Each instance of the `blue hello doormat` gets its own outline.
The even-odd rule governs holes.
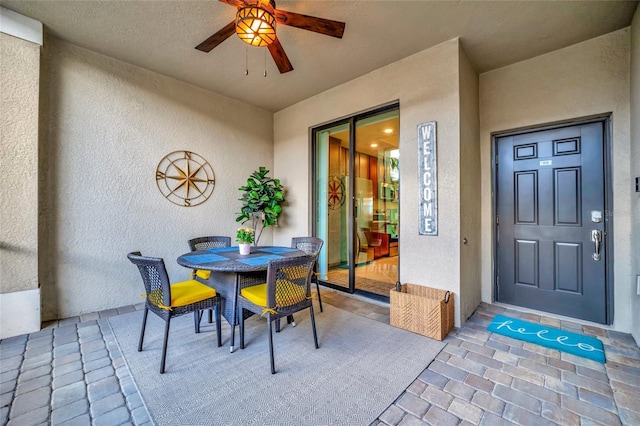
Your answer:
[[[569,332],[539,324],[532,323],[509,317],[496,315],[487,328],[489,331],[517,339],[587,358],[598,362],[605,363],[605,356],[602,342],[596,338],[576,333]]]

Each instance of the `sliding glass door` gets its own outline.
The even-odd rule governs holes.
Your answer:
[[[398,279],[399,162],[398,145],[399,113],[397,105],[388,107],[332,123],[313,130],[314,176],[314,215],[315,234],[325,241],[325,247],[319,259],[319,279],[325,285],[352,293],[362,292],[368,295],[385,298]]]

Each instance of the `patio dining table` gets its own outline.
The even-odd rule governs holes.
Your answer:
[[[306,256],[306,252],[291,247],[273,246],[264,246],[252,247],[249,255],[240,255],[238,246],[219,248],[212,248],[185,253],[177,258],[177,263],[182,266],[196,270],[206,270],[211,271],[210,277],[204,283],[216,289],[221,297],[222,316],[230,323],[232,329],[230,347],[230,351],[234,352],[235,325],[237,325],[236,303],[240,285],[248,283],[260,284],[266,282],[266,272],[270,260],[302,256]]]

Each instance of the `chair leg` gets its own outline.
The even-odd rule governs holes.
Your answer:
[[[295,319],[293,315],[287,315],[287,324],[290,324],[294,327],[296,327],[297,323],[296,325]],[[281,322],[280,318],[277,318],[275,321],[275,329],[276,333],[279,333],[281,330]]]
[[[316,281],[316,286],[318,299],[320,310],[320,312],[323,312],[323,307],[322,303],[320,290],[318,281]]]
[[[209,313],[208,322],[211,323],[213,322],[213,312],[210,308],[209,311]]]
[[[239,278],[237,273],[236,275],[236,282],[234,292],[232,315],[231,333],[230,348],[230,352],[232,353],[234,352],[235,334],[236,325],[238,321],[237,310],[238,312],[238,282]],[[230,301],[228,299],[227,303]]]
[[[200,321],[202,316],[202,312],[200,310],[196,310],[195,312],[194,310],[194,322],[195,334],[200,333]]]
[[[240,349],[245,349],[244,334],[245,330],[244,317],[244,308],[240,308],[240,317],[239,321],[240,327],[239,326]]]
[[[214,306],[215,318],[216,324],[217,344],[218,348],[222,346],[221,331],[221,312],[220,301],[218,298],[218,300]],[[211,315],[211,310],[210,313]]]
[[[169,334],[170,322],[171,317],[169,317],[166,322],[165,328],[164,339],[162,354],[160,372],[162,375],[165,371],[165,366],[167,347]]]
[[[140,336],[139,340],[138,351],[142,351],[142,350],[144,335],[146,324],[148,313],[148,308],[145,306]]]
[[[317,338],[317,334],[316,330],[314,312],[312,304],[310,307],[310,311],[311,321],[314,339],[315,347],[317,350],[319,347]]]
[[[267,323],[269,334],[269,341],[270,359],[271,373],[274,374],[276,373],[275,368],[274,358],[273,341],[272,328],[271,324],[271,320],[270,317],[267,321]]]

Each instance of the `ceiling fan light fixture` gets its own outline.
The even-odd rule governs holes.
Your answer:
[[[268,11],[260,7],[254,6],[248,6],[239,9],[236,15],[236,23],[235,27],[236,33],[240,39],[251,46],[262,47],[272,44],[276,38],[276,33],[275,28],[276,24],[276,20],[274,15]]]

